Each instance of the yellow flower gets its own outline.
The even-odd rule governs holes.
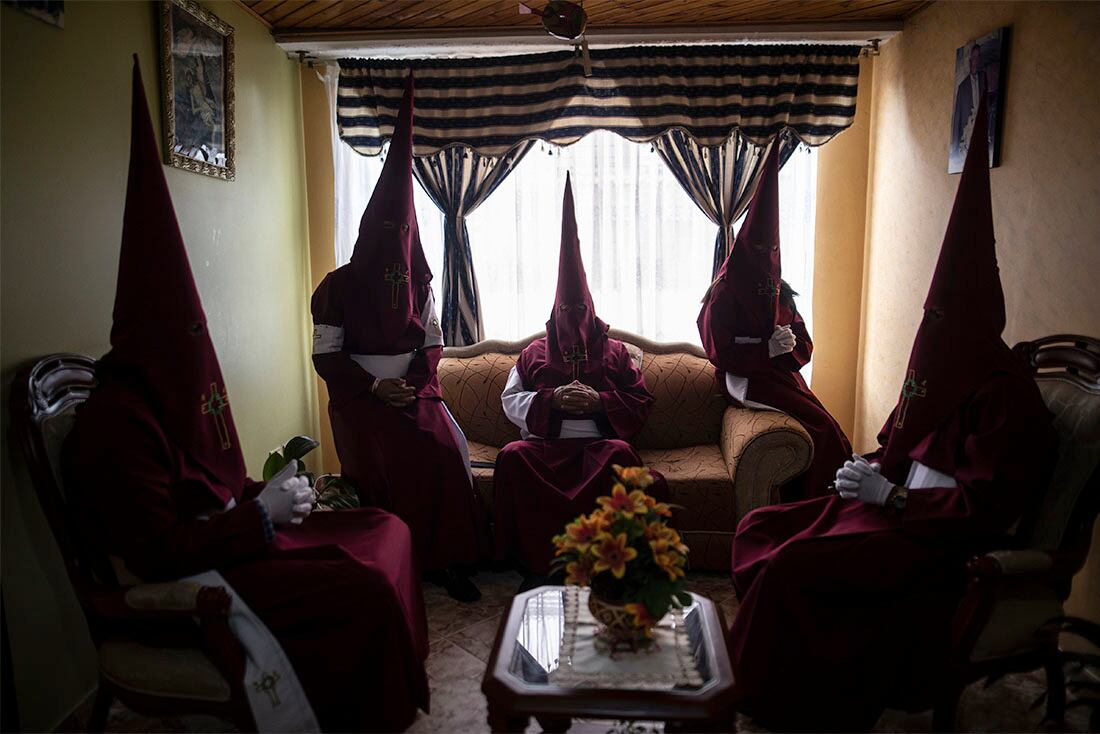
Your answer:
[[[596,558],[593,570],[598,573],[609,570],[615,578],[622,578],[625,573],[627,562],[637,557],[637,550],[627,546],[627,538],[625,533],[620,533],[614,537],[605,532],[601,532],[596,539],[592,551]]]
[[[604,528],[606,523],[603,516],[595,513],[591,517],[582,515],[572,523],[566,526],[565,530],[571,547],[583,553],[587,550],[594,539]]]
[[[656,623],[646,606],[642,603],[628,603],[624,605],[626,611],[634,616],[634,626],[641,628],[650,628]]]
[[[659,552],[654,550],[654,561],[658,567],[668,575],[670,581],[675,581],[680,577],[685,575],[683,567],[685,560],[684,556],[677,553]]]
[[[565,581],[566,585],[573,585],[586,586],[590,584],[593,573],[594,560],[589,554],[581,557],[578,561],[571,562],[566,565],[566,571],[567,575]]]
[[[621,468],[617,472],[623,482],[631,484],[634,486],[644,488],[650,486],[654,480],[648,469],[642,466]]]
[[[604,496],[597,499],[598,504],[607,512],[617,512],[630,519],[636,514],[644,515],[646,511],[644,500],[644,493],[636,490],[628,494],[625,487],[621,483],[617,483],[613,486],[611,496]]]

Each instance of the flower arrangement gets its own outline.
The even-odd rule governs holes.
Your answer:
[[[556,549],[555,567],[566,571],[566,584],[591,587],[591,595],[606,604],[621,605],[630,618],[635,629],[648,637],[652,627],[673,607],[691,604],[691,597],[683,588],[688,549],[676,531],[666,524],[672,513],[670,505],[658,501],[643,491],[655,481],[646,467],[624,467],[613,465],[617,479],[609,495],[598,498],[598,508],[590,514],[581,516],[565,527],[565,532],[553,539]]]

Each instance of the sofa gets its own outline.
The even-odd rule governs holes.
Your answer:
[[[632,440],[647,467],[662,473],[668,481],[672,502],[681,506],[672,520],[690,548],[692,569],[729,571],[731,539],[741,518],[753,509],[778,502],[778,487],[804,471],[811,461],[813,449],[809,435],[797,421],[781,413],[730,406],[718,391],[714,370],[699,346],[683,343],[657,343],[628,332],[612,329],[609,336],[625,342],[644,375],[646,385],[656,398],[645,427]],[[487,508],[492,506],[492,463],[503,445],[520,438],[519,429],[506,418],[499,398],[521,350],[543,334],[539,333],[518,341],[487,340],[470,346],[445,348],[437,371],[445,400],[468,440],[475,481]]]

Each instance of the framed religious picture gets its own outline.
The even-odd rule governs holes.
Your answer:
[[[970,144],[970,137],[980,98],[984,95],[987,101],[988,123],[988,140],[984,142],[988,147],[990,168],[999,166],[1007,59],[1009,27],[1003,27],[985,36],[969,42],[956,50],[955,69],[953,80],[954,97],[950,129],[948,173],[960,173]]]
[[[234,81],[234,29],[192,0],[161,0],[161,69],[164,140],[166,163],[179,168],[227,180],[235,178]]]

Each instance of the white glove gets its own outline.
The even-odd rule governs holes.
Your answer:
[[[295,476],[298,462],[292,461],[271,479],[260,493],[257,499],[265,508],[273,525],[300,524],[312,511],[313,492],[306,478]]]
[[[858,499],[866,503],[884,506],[894,485],[880,474],[880,467],[878,463],[870,464],[861,456],[853,453],[853,459],[848,461],[837,471],[835,484],[839,495],[846,499]]]
[[[793,351],[797,340],[789,325],[776,326],[768,342],[769,357],[773,358]]]

